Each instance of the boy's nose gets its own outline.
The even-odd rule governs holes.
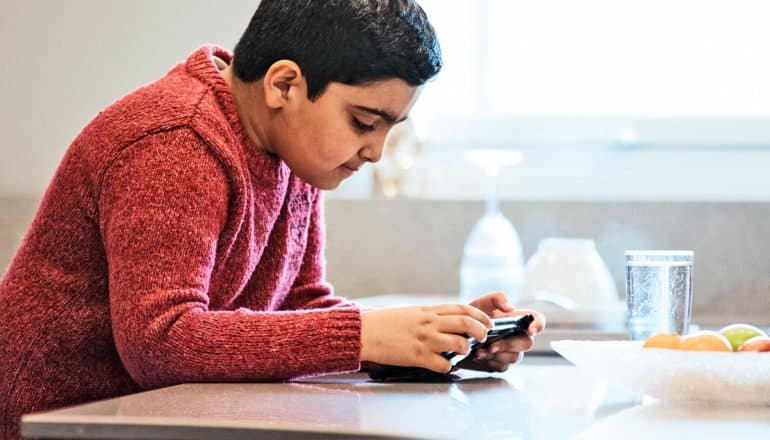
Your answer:
[[[380,139],[375,143],[370,144],[362,148],[360,156],[363,160],[370,162],[375,163],[381,160],[383,154],[384,146],[384,139]]]

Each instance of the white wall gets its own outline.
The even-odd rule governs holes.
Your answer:
[[[0,97],[0,195],[38,195],[43,192],[66,148],[82,127],[102,108],[141,85],[158,78],[202,44],[216,43],[232,50],[258,4],[258,0],[233,0],[221,1],[199,0],[3,0],[0,10]]]
[[[258,4],[258,0],[2,0],[0,11],[0,142],[0,195],[38,197],[42,194],[67,146],[83,126],[102,108],[141,85],[156,79],[202,44],[214,42],[232,49]],[[602,151],[541,151],[525,153],[525,161],[500,176],[500,195],[506,199],[543,200],[696,200],[769,201],[770,193],[766,171],[770,166],[770,149],[757,150],[663,153],[659,151],[612,152]],[[480,198],[486,189],[481,172],[462,162],[459,156],[426,139],[426,146],[430,153],[426,158],[431,177],[425,195],[430,198]],[[332,197],[367,197],[370,193],[371,170],[366,170],[334,193]],[[463,127],[447,127],[448,138],[465,131]]]

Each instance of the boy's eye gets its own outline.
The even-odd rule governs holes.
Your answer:
[[[365,124],[356,118],[355,117],[352,119],[355,129],[362,133],[366,133],[371,132],[375,130],[375,128],[373,125],[369,125]]]

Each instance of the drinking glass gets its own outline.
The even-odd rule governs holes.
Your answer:
[[[693,251],[626,251],[626,284],[627,318],[630,340],[645,340],[653,334],[673,332],[683,335],[687,333],[691,319],[693,255]]]

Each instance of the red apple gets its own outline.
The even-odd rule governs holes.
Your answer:
[[[770,352],[770,337],[766,336],[756,336],[745,341],[738,349],[738,351],[743,352]]]

